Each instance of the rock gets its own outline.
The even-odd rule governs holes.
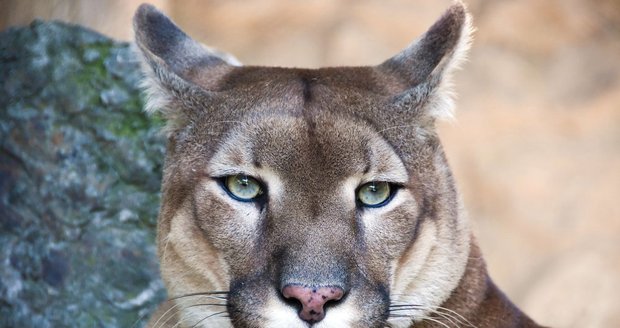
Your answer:
[[[143,325],[142,316],[148,315],[166,295],[159,279],[154,240],[165,139],[158,132],[162,120],[147,117],[143,112],[138,83],[140,76],[139,64],[127,43],[119,43],[86,29],[61,23],[36,21],[28,27],[8,29],[0,33],[0,176],[0,327],[127,327]]]

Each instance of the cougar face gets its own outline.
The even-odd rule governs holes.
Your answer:
[[[196,194],[195,206],[200,228],[204,230],[208,240],[222,240],[215,247],[224,250],[229,249],[228,259],[230,276],[229,309],[233,322],[251,326],[304,326],[298,316],[309,322],[319,322],[324,318],[324,325],[357,324],[361,326],[371,326],[384,319],[389,299],[389,273],[386,269],[405,244],[382,240],[378,234],[370,234],[374,229],[393,235],[400,230],[414,231],[416,220],[406,220],[405,216],[415,217],[418,211],[416,206],[398,206],[414,199],[406,189],[394,190],[389,204],[381,207],[363,207],[356,198],[356,189],[370,181],[388,181],[399,187],[408,184],[407,173],[402,162],[383,140],[366,124],[337,114],[308,117],[303,111],[312,111],[313,104],[307,104],[295,113],[266,113],[236,126],[225,139],[223,149],[216,151],[207,167],[209,177],[237,175],[250,176],[260,182],[263,193],[256,202],[241,202],[231,197],[217,181],[208,177]],[[222,215],[213,215],[213,208],[224,208]]]
[[[152,326],[170,325],[216,327],[407,327],[426,318],[450,297],[464,274],[470,250],[470,232],[434,126],[435,118],[449,114],[451,101],[447,87],[448,77],[463,56],[469,42],[469,18],[463,6],[457,3],[416,42],[404,51],[376,67],[300,69],[237,66],[234,59],[222,57],[192,40],[152,6],[142,5],[135,16],[136,41],[144,59],[149,109],[161,111],[168,121],[167,130],[169,140],[162,190],[163,196],[158,229],[158,242],[162,276],[172,300],[164,311],[150,322]]]

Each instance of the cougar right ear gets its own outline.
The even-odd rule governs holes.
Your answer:
[[[452,108],[451,75],[465,58],[470,45],[472,30],[471,17],[463,3],[459,0],[455,0],[453,5],[445,12],[443,16],[432,25],[427,32],[403,51],[378,66],[380,72],[397,78],[401,83],[401,89],[397,91],[396,103],[400,106],[407,107],[424,113],[434,118],[451,116]]]
[[[200,101],[198,98],[208,97],[210,93],[217,92],[218,85],[224,75],[240,64],[235,58],[229,55],[216,52],[193,40],[181,30],[166,16],[150,4],[142,4],[138,9],[133,20],[136,44],[140,50],[145,65],[144,70],[147,76],[143,82],[147,93],[146,109],[148,112],[161,111],[168,120],[181,119],[178,105],[188,107]]]

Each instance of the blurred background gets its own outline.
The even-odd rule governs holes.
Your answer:
[[[456,76],[455,87],[458,94],[456,121],[440,123],[440,133],[491,273],[497,283],[515,302],[540,323],[555,327],[620,327],[620,187],[620,1],[614,0],[469,0],[468,4],[477,30],[469,60]],[[377,64],[399,51],[429,27],[452,2],[445,0],[344,0],[338,1],[232,0],[159,0],[151,2],[169,15],[190,35],[210,46],[232,53],[246,64],[310,67]],[[9,26],[29,24],[34,18],[55,19],[83,25],[120,40],[132,40],[131,17],[141,1],[29,0],[1,0],[0,5],[0,31]]]

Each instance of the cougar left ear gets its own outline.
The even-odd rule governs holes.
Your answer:
[[[181,30],[167,17],[153,6],[148,4],[142,4],[138,9],[134,17],[135,40],[143,59],[146,76],[144,83],[147,94],[146,110],[150,112],[161,111],[171,127],[178,126],[191,119],[192,111],[196,108],[195,104],[204,102],[212,92],[217,92],[219,84],[223,77],[235,67],[241,64],[232,56],[215,52],[192,39]]]
[[[378,66],[379,71],[394,77],[400,82],[402,89],[395,99],[400,105],[414,107],[418,110],[423,106],[422,110],[434,117],[451,117],[453,104],[450,89],[450,75],[464,60],[470,44],[472,31],[471,18],[463,3],[456,1],[454,5],[447,10],[439,20],[435,22],[425,34],[400,53]]]

